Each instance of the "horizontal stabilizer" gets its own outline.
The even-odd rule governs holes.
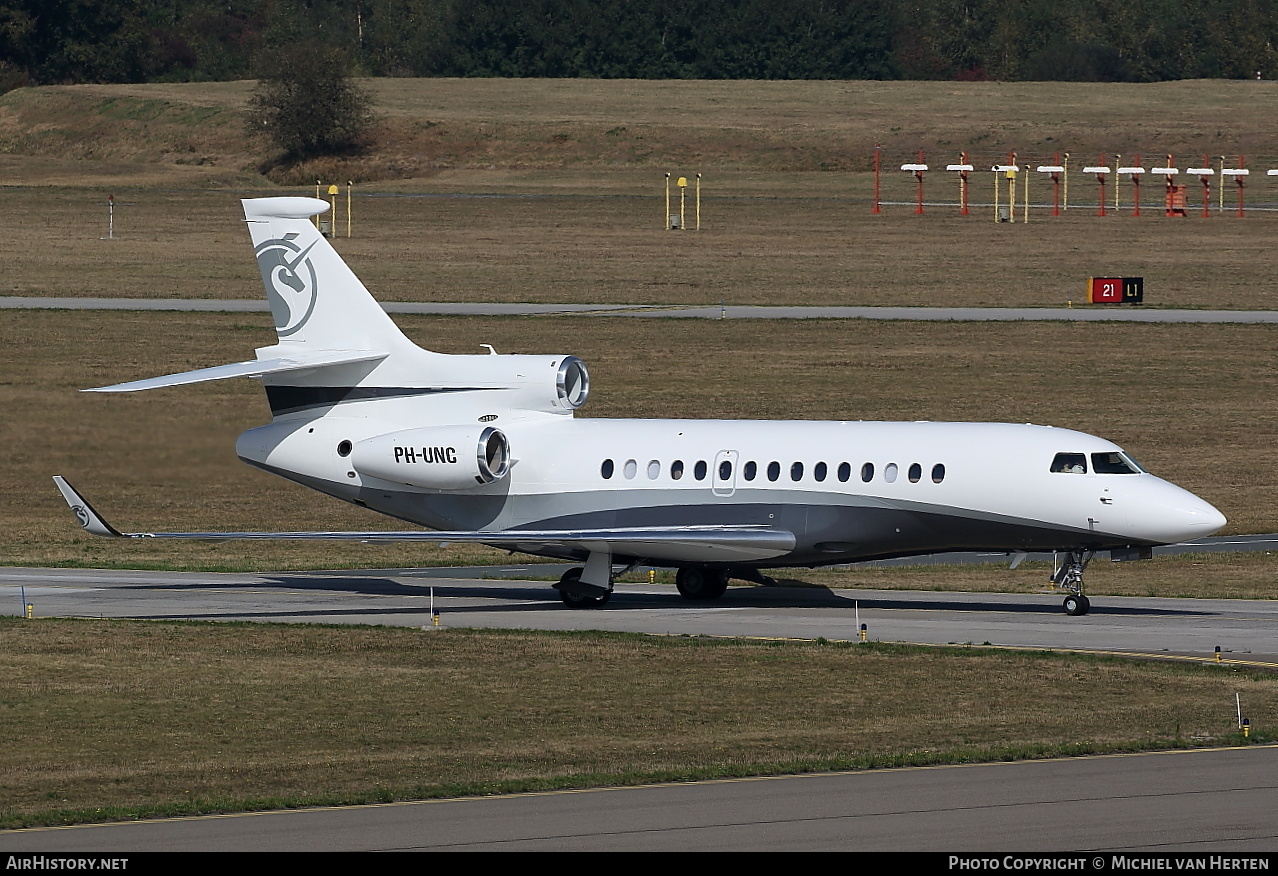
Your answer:
[[[333,540],[366,542],[475,543],[525,552],[537,552],[546,548],[600,552],[657,560],[716,563],[759,561],[780,556],[794,549],[797,540],[792,532],[761,526],[701,526],[566,530],[441,531],[195,532],[122,533],[109,524],[60,475],[53,479],[86,532],[99,536],[204,540]]]
[[[329,351],[302,353],[272,359],[252,360],[139,380],[108,386],[82,390],[86,392],[131,392],[241,377],[260,377],[269,375],[312,370],[320,367],[374,361],[385,359],[388,354],[384,352],[356,351]]]

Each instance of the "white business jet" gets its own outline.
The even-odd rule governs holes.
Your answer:
[[[590,392],[587,367],[570,355],[446,355],[422,349],[404,336],[310,221],[328,206],[316,198],[280,197],[242,202],[279,340],[253,360],[89,390],[127,392],[237,377],[252,377],[264,383],[273,422],[240,435],[236,449],[242,461],[338,498],[436,531],[395,532],[135,533],[130,537],[212,539],[345,539],[361,541],[471,542],[580,562],[555,585],[570,608],[599,607],[609,601],[615,568],[644,564],[676,568],[678,591],[689,600],[717,599],[731,578],[764,582],[761,569],[814,566],[951,551],[1061,551],[1067,557],[1054,576],[1071,616],[1088,612],[1082,573],[1096,552],[1108,550],[1114,560],[1149,557],[1153,546],[1210,535],[1227,522],[1212,504],[1145,471],[1116,444],[1081,432],[1029,424],[576,419]],[[96,535],[123,537],[60,477],[54,479],[86,531]]]

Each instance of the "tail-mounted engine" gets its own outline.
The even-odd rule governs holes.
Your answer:
[[[506,435],[495,427],[475,426],[434,427],[404,430],[359,441],[351,450],[350,464],[361,475],[421,488],[441,490],[460,490],[494,482],[506,476],[510,467],[510,447]]]
[[[476,355],[434,354],[434,358],[420,370],[431,375],[432,385],[453,390],[442,398],[452,414],[457,414],[460,403],[473,404],[480,414],[499,407],[511,410],[535,411],[570,415],[585,403],[589,395],[590,381],[585,362],[574,356],[552,357],[514,354],[496,355]],[[420,373],[409,379],[421,380]]]
[[[557,401],[560,406],[570,410],[578,408],[584,404],[589,394],[589,374],[584,362],[575,356],[566,356],[559,365],[556,375],[556,387]]]

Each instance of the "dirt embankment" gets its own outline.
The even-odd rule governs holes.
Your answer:
[[[445,171],[555,169],[601,171],[674,166],[757,172],[865,171],[871,169],[875,145],[882,147],[886,167],[911,159],[920,148],[937,165],[966,151],[977,166],[1001,160],[1011,151],[1037,160],[1068,152],[1089,163],[1104,153],[1144,154],[1146,164],[1160,163],[1169,152],[1192,164],[1203,156],[1247,156],[1252,167],[1278,153],[1278,122],[1270,111],[1278,83],[1208,81],[1151,84],[843,82],[728,82],[553,80],[397,80],[367,80],[380,118],[363,155],[278,166],[267,142],[246,132],[242,109],[253,85],[247,82],[26,88],[0,96],[0,171],[8,184],[92,184],[96,178],[130,176],[180,184],[235,186],[256,183],[306,184],[318,177],[366,182],[430,177]]]

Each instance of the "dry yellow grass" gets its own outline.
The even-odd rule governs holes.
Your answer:
[[[427,80],[374,82],[385,119],[376,149],[361,161],[301,167],[299,179],[386,179],[356,199],[357,236],[337,246],[383,300],[819,304],[1062,304],[1094,273],[1144,274],[1151,305],[1269,309],[1275,301],[1268,264],[1273,214],[1236,220],[1094,219],[1084,210],[1009,227],[939,209],[868,214],[870,149],[881,142],[889,167],[927,148],[930,162],[968,148],[979,165],[1015,150],[1035,164],[1055,152],[1247,153],[1254,168],[1278,155],[1272,83],[1173,83],[1151,86],[876,83],[628,83]],[[511,787],[1140,747],[1230,739],[1233,693],[1241,690],[1258,728],[1273,725],[1271,680],[1201,669],[1018,655],[976,658],[885,649],[660,642],[627,637],[2,620],[0,700],[8,731],[0,742],[0,818],[108,806],[169,813],[260,799],[297,804]],[[1276,530],[1273,326],[1005,325],[402,318],[412,337],[441,352],[564,351],[585,357],[596,381],[587,415],[1036,421],[1084,429],[1122,442],[1152,469],[1218,503],[1236,531]],[[232,361],[273,340],[267,315],[7,312],[0,319],[0,440],[10,453],[0,481],[0,563],[279,569],[495,561],[495,552],[356,546],[124,544],[82,537],[47,477],[64,473],[127,529],[387,528],[391,522],[242,466],[232,455],[235,434],[268,418],[259,390],[246,380],[120,398],[78,395],[82,387]],[[283,192],[254,172],[265,153],[242,137],[237,115],[247,83],[29,89],[0,97],[0,293],[29,295],[260,298],[236,198]],[[1274,557],[1257,555],[1093,566],[1092,592],[1270,596]],[[839,585],[1034,589],[1041,568],[822,572],[802,577]],[[661,173],[705,173],[704,231],[662,232]],[[884,200],[909,201],[910,177],[888,172]],[[116,192],[118,241],[104,241],[106,193]],[[930,196],[953,199],[953,181],[933,177]],[[1276,198],[1255,178],[1252,203]],[[1073,203],[1088,203],[1090,187],[1074,185]]]
[[[1119,441],[1155,472],[1215,502],[1230,517],[1230,532],[1278,531],[1275,472],[1269,461],[1275,433],[1275,326],[1122,325],[724,321],[593,318],[411,318],[399,319],[414,340],[444,352],[465,352],[485,341],[506,352],[566,351],[586,358],[594,380],[588,416],[980,420],[1045,423],[1082,429]],[[120,396],[81,395],[83,387],[241,359],[271,339],[268,315],[26,311],[8,312],[0,323],[0,343],[13,355],[0,382],[0,437],[11,452],[0,482],[0,554],[8,564],[36,563],[225,565],[227,557],[248,568],[434,565],[435,551],[404,547],[126,544],[82,537],[48,478],[63,473],[121,527],[138,530],[384,528],[394,523],[249,468],[233,457],[235,436],[269,417],[260,389],[248,380]]]
[[[621,635],[373,628],[0,619],[0,701],[7,726],[0,743],[0,826],[59,821],[69,809],[80,819],[467,793],[509,789],[1009,757],[1026,757],[1233,741],[1234,695],[1239,692],[1262,742],[1276,721],[1272,680],[1225,669],[1023,654],[982,654],[869,646],[773,645]]]
[[[384,122],[371,155],[347,165],[367,178],[410,178],[457,170],[642,167],[674,170],[792,172],[870,169],[873,146],[880,144],[896,166],[920,148],[950,158],[965,149],[984,167],[1015,149],[1022,156],[1044,157],[1071,150],[1077,160],[1090,161],[1101,152],[1190,157],[1247,154],[1255,166],[1278,155],[1278,131],[1270,109],[1278,84],[1271,82],[1206,81],[1141,84],[770,81],[691,81],[389,79],[367,81]],[[188,180],[193,165],[212,178],[250,168],[265,156],[262,145],[245,142],[238,117],[253,83],[56,86],[19,90],[0,98],[0,144],[15,154],[68,158],[83,157],[146,165]]]
[[[1077,296],[1093,273],[1143,274],[1152,306],[1270,308],[1275,300],[1268,255],[1276,213],[1236,219],[1094,218],[1087,209],[1012,227],[931,207],[921,218],[905,206],[870,215],[868,173],[813,170],[812,155],[834,154],[837,167],[859,167],[867,146],[1047,150],[1067,141],[1134,149],[1167,140],[1167,147],[1257,152],[1276,126],[1260,103],[1273,83],[1174,83],[1157,87],[904,83],[641,83],[399,80],[373,83],[393,134],[368,160],[399,160],[434,143],[461,156],[427,178],[356,189],[356,236],[336,245],[382,300],[547,301],[664,303],[1057,305]],[[532,319],[528,320],[404,320],[416,338],[439,349],[473,351],[482,340],[512,351],[569,349],[588,358],[597,380],[589,415],[978,419],[1045,422],[1097,432],[1125,444],[1152,468],[1221,505],[1236,532],[1278,529],[1272,468],[1274,331],[1262,326],[779,324]],[[8,413],[0,427],[15,453],[3,482],[8,562],[219,564],[222,547],[148,548],[123,559],[117,546],[74,536],[45,478],[60,469],[126,525],[138,528],[384,526],[387,522],[244,468],[231,455],[235,433],[266,418],[259,393],[248,383],[193,388],[134,398],[92,399],[72,392],[82,386],[236,360],[272,339],[263,316],[7,313],[0,327],[8,357],[0,389]],[[243,170],[255,158],[232,119],[248,83],[94,86],[25,90],[0,97],[0,173],[8,242],[0,252],[0,292],[22,295],[261,298],[236,198],[282,192]],[[680,234],[661,230],[661,172],[706,170],[705,230]],[[280,546],[236,558],[247,565],[411,565],[423,558],[408,549],[317,550]],[[106,189],[55,185],[93,180],[148,184],[117,190],[117,240],[104,242]],[[205,191],[221,174],[258,182],[237,192]],[[888,173],[884,197],[909,198],[910,178]],[[628,158],[616,149],[640,135],[661,148]],[[673,397],[663,388],[686,374],[685,388]]]
[[[1268,267],[1278,213],[1254,213],[1246,218],[1172,219],[1152,215],[1096,218],[1087,209],[1010,226],[938,208],[916,217],[908,207],[889,208],[879,217],[847,196],[852,174],[832,176],[833,192],[815,174],[794,180],[791,199],[766,193],[747,176],[707,180],[702,232],[663,232],[662,177],[625,174],[625,192],[592,193],[589,179],[572,177],[573,186],[551,194],[525,190],[516,180],[496,198],[426,191],[398,196],[361,196],[354,199],[355,236],[335,244],[375,295],[385,301],[517,301],[594,303],[1005,306],[1061,306],[1081,299],[1088,276],[1145,276],[1147,305],[1215,309],[1278,309],[1278,291]],[[262,299],[237,198],[281,192],[262,189],[232,193],[146,189],[116,190],[115,240],[107,241],[106,190],[12,188],[0,190],[0,215],[10,217],[0,261],[0,292],[7,295]]]
[[[1144,153],[1147,165],[1174,151],[1181,167],[1242,152],[1256,171],[1278,162],[1278,126],[1269,110],[1273,82],[1189,82],[1160,84],[767,82],[611,82],[580,80],[373,80],[385,123],[376,147],[356,162],[321,162],[298,171],[299,181],[381,180],[356,189],[357,237],[339,245],[383,300],[549,301],[655,303],[1058,305],[1081,296],[1088,275],[1143,275],[1150,305],[1245,309],[1277,306],[1267,265],[1276,214],[1253,211],[1248,218],[1167,219],[1157,214],[1158,187],[1145,185],[1146,215],[1095,218],[1096,185],[1076,171],[1106,152]],[[0,209],[9,241],[0,253],[0,290],[9,294],[256,298],[236,197],[284,192],[255,172],[267,154],[243,134],[238,115],[251,83],[39,87],[0,95]],[[908,203],[871,216],[870,156],[876,143],[884,146],[883,200],[913,202],[913,177],[894,169],[922,147],[938,167],[967,149],[978,168],[1005,161],[1011,149],[1030,167],[1073,151],[1070,214],[1053,219],[1040,207],[1027,227],[994,225],[987,208],[961,219],[953,207],[932,207],[917,217]],[[663,232],[663,172],[704,174],[703,230],[696,235]],[[1251,205],[1278,203],[1278,183],[1259,173],[1247,183]],[[928,199],[955,201],[954,175],[936,172],[927,180]],[[107,191],[117,194],[119,240],[105,243]],[[992,199],[991,175],[978,172],[971,188],[975,202]],[[1034,200],[1047,204],[1051,188],[1033,173]]]

